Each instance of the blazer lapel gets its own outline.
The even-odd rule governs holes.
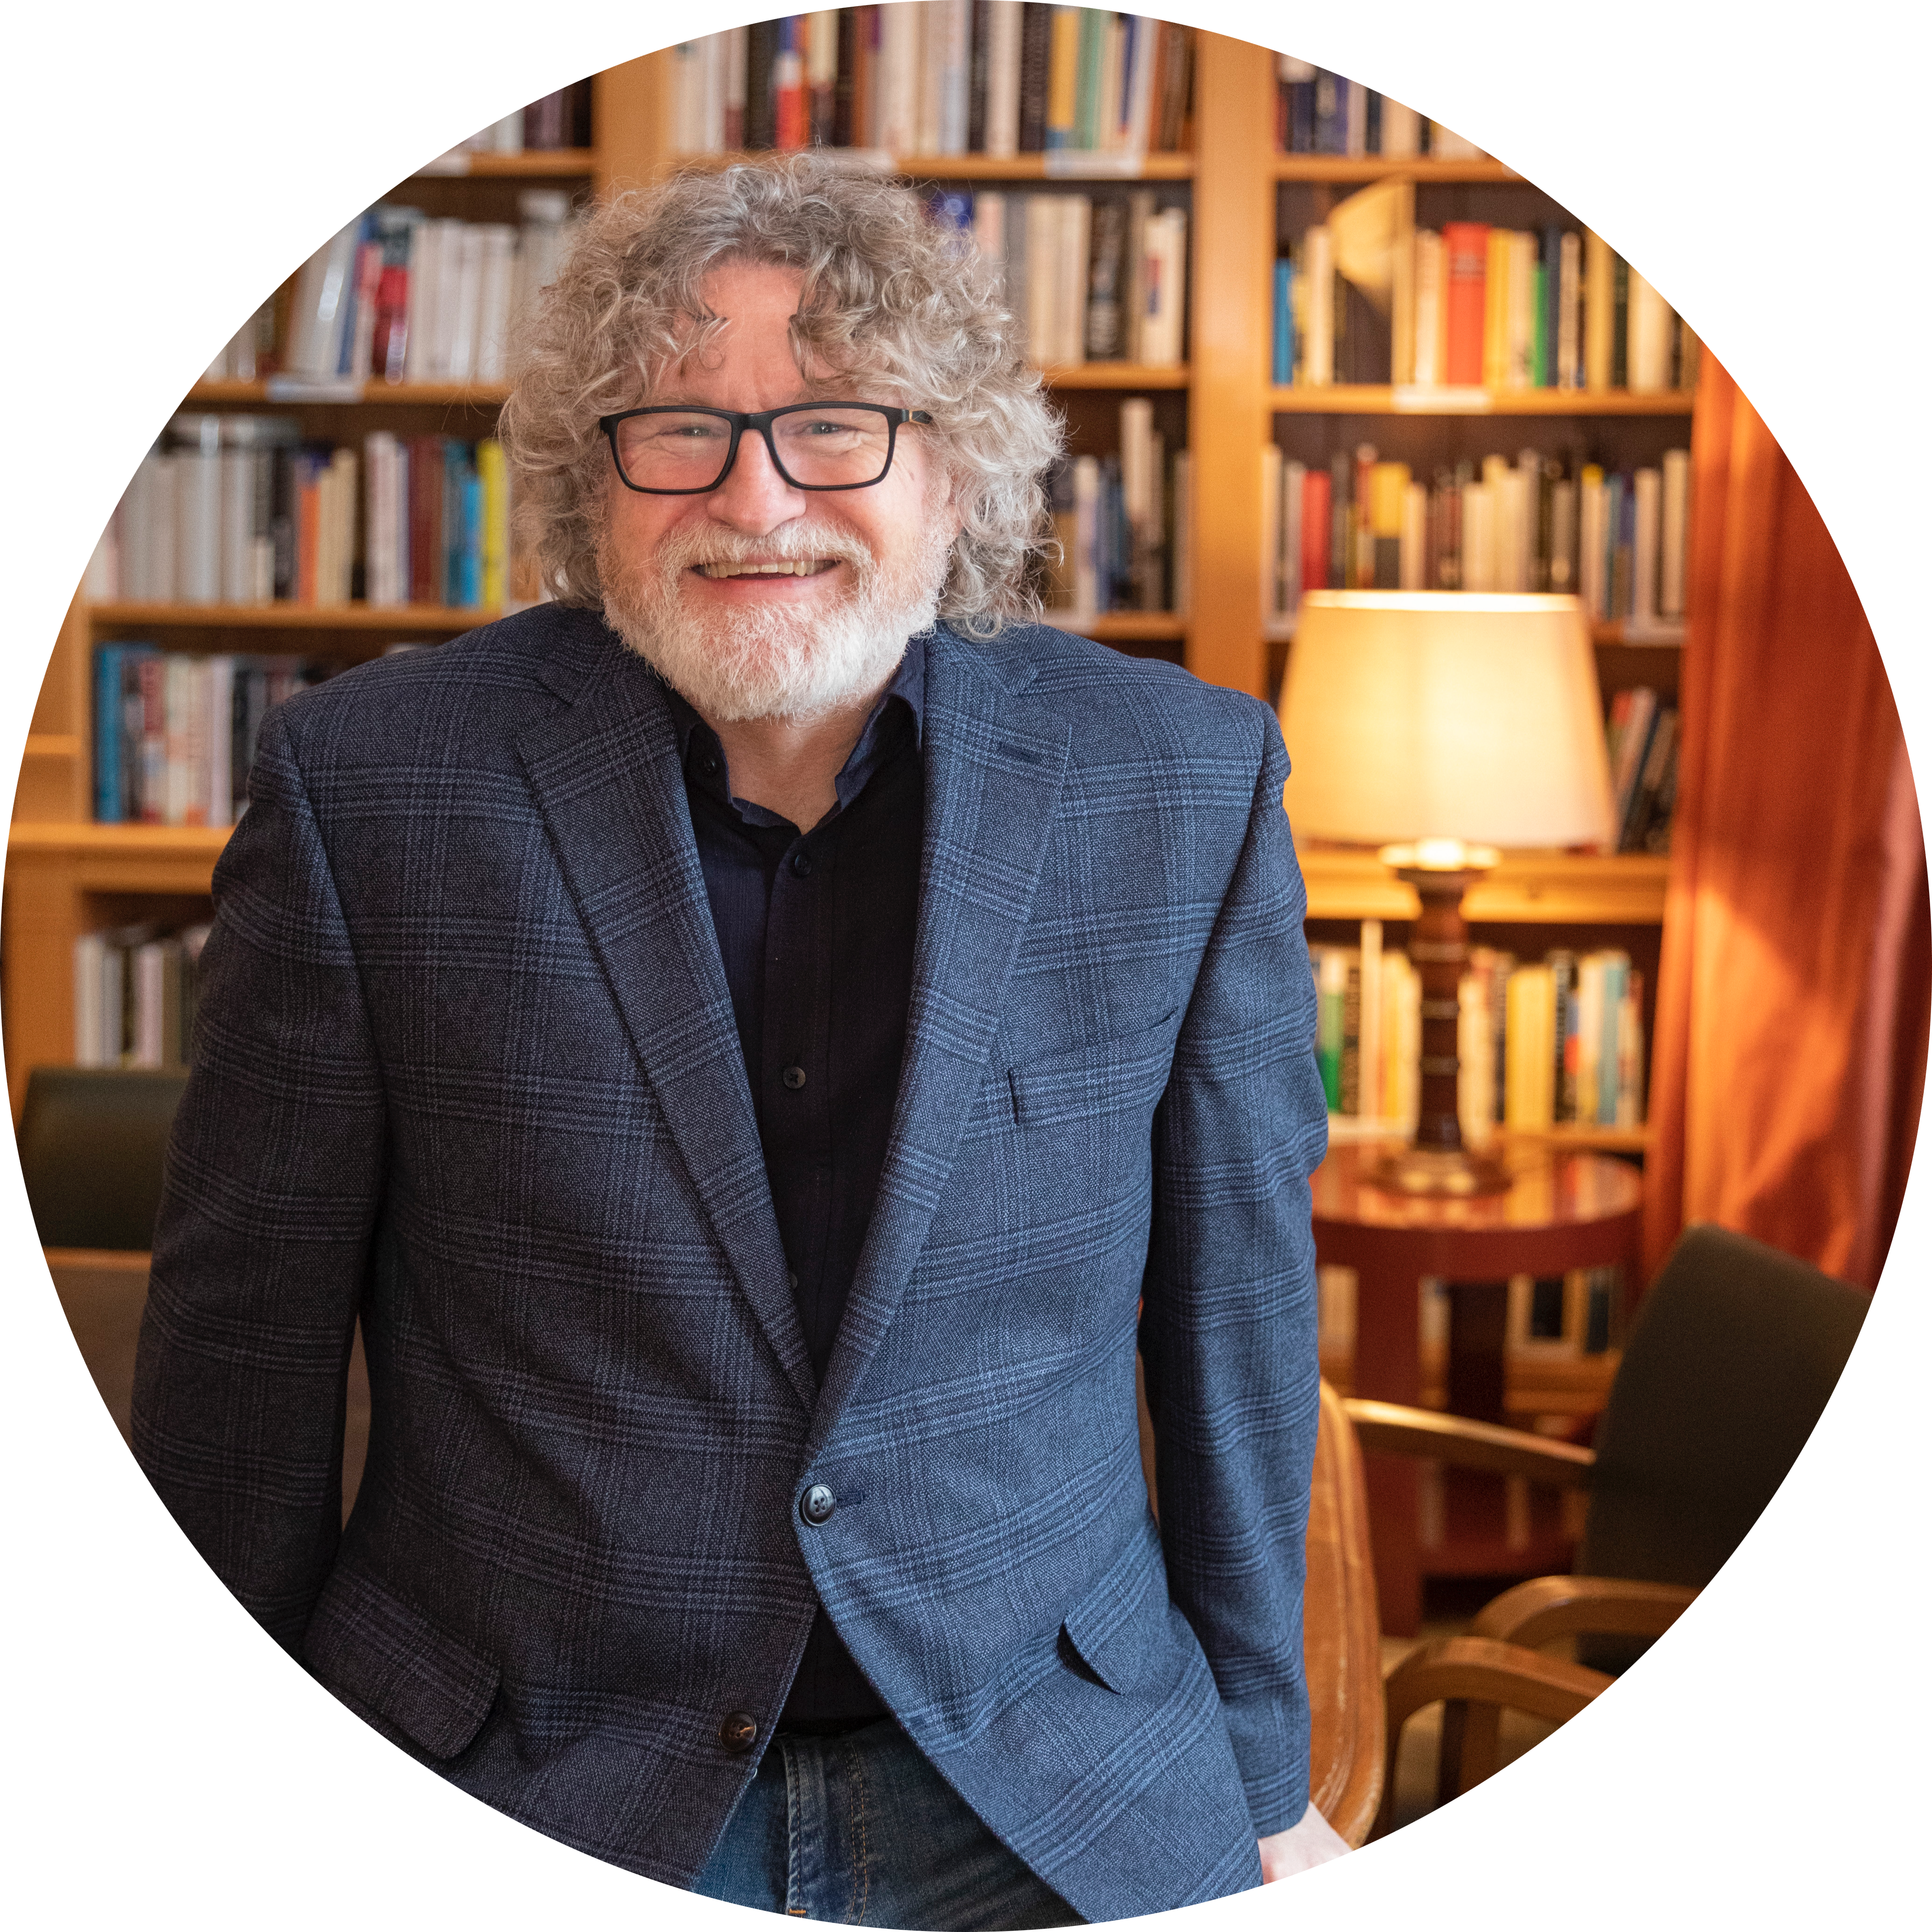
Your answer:
[[[518,748],[566,881],[674,1140],[740,1286],[805,1408],[813,1408],[815,1384],[788,1279],[741,1051],[689,819],[671,714],[652,676],[614,642],[572,666],[554,664],[546,680],[569,701],[519,739]]]
[[[1012,702],[1031,668],[1002,679],[982,654],[939,630],[929,640],[925,709],[925,812],[920,904],[906,1045],[890,1139],[871,1222],[814,1418],[807,1454],[820,1448],[891,1322],[949,1177],[1003,1012],[1009,975],[1032,908],[1072,738],[1064,723]]]

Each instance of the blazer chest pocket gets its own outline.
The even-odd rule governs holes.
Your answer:
[[[353,1570],[338,1567],[326,1586],[310,1622],[304,1648],[304,1664],[326,1684],[346,1690],[438,1760],[454,1758],[474,1740],[496,1700],[500,1667],[445,1633],[374,1579]]]
[[[1076,1122],[1093,1125],[1110,1118],[1148,1114],[1165,1090],[1172,1070],[1178,1010],[1151,1026],[1084,1047],[1009,1065],[1006,1075],[1015,1120],[1023,1129],[1061,1127]]]

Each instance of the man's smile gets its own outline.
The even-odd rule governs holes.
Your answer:
[[[758,576],[814,577],[835,568],[839,559],[822,558],[766,562],[702,562],[692,566],[699,573],[711,580],[722,580],[737,578]]]

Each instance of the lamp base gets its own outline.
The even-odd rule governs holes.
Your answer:
[[[1385,1156],[1364,1177],[1370,1184],[1386,1192],[1411,1197],[1473,1198],[1508,1190],[1513,1178],[1504,1163],[1494,1156],[1460,1148],[1450,1150],[1425,1148],[1412,1145]]]

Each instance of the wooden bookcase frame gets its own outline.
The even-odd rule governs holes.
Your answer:
[[[1141,178],[1192,183],[1190,360],[1181,370],[1100,364],[1048,372],[1060,391],[1184,390],[1194,481],[1192,608],[1186,618],[1126,613],[1096,620],[1090,633],[1120,644],[1174,650],[1202,678],[1267,698],[1270,651],[1261,598],[1264,538],[1256,466],[1277,412],[1416,413],[1390,389],[1280,389],[1268,380],[1276,184],[1284,180],[1359,182],[1401,172],[1422,181],[1499,182],[1517,178],[1495,161],[1393,161],[1279,154],[1274,148],[1274,54],[1243,40],[1196,32],[1195,151],[1148,158]],[[448,636],[475,625],[479,613],[430,608],[91,606],[76,598],[58,635],[31,727],[9,838],[0,974],[9,1093],[16,1120],[30,1067],[71,1061],[74,1034],[73,942],[86,930],[136,917],[136,907],[205,901],[226,830],[92,824],[90,664],[95,641],[146,633],[204,649],[260,633],[265,644],[356,656],[395,635]],[[600,196],[650,182],[672,166],[671,57],[658,52],[605,70],[593,82],[594,148],[560,154],[473,157],[472,177],[587,181]],[[1473,896],[1469,916],[1478,923],[1660,925],[1666,862],[1648,856],[1578,858],[1561,854],[1512,857]],[[1302,855],[1312,920],[1413,917],[1412,896],[1370,857],[1315,850]],[[348,431],[415,407],[486,422],[505,392],[487,386],[416,385],[348,404],[278,405]],[[1685,414],[1685,398],[1515,393],[1490,398],[1496,415]],[[907,158],[901,170],[910,178],[1026,182],[1048,179],[1042,158],[954,157]],[[190,407],[266,402],[266,385],[208,382],[190,393]],[[1616,648],[1619,632],[1608,626],[1598,641]]]

